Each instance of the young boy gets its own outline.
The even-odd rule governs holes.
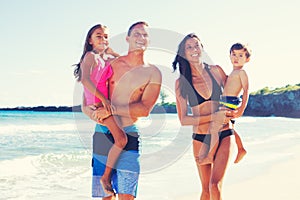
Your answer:
[[[247,105],[249,95],[248,92],[248,77],[243,67],[250,59],[251,53],[247,46],[240,43],[235,43],[230,49],[230,59],[233,66],[233,69],[226,81],[220,102],[220,106],[219,110],[232,110],[231,114],[233,118],[241,117]],[[223,120],[217,119],[211,122],[209,131],[211,135],[210,149],[206,157],[198,161],[200,165],[213,163],[214,157],[219,144],[219,137],[218,133],[223,125]],[[246,151],[243,146],[241,139],[235,130],[234,133],[238,149],[238,153],[236,158],[234,162],[237,163],[243,158],[246,153]],[[243,91],[242,98],[242,104],[239,95],[241,91]],[[222,115],[215,115],[224,119],[224,114]],[[234,123],[234,120],[231,121]],[[220,114],[221,112],[217,113]]]

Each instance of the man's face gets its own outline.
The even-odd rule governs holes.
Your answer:
[[[148,46],[149,42],[149,38],[148,29],[145,25],[139,24],[140,25],[136,25],[132,30],[129,36],[126,37],[126,39],[129,44],[129,49],[130,51],[139,50],[145,51]]]

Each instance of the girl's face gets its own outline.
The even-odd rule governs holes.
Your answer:
[[[233,50],[230,55],[230,59],[233,66],[236,67],[243,67],[245,63],[247,63],[249,60],[246,55],[246,51],[243,49],[239,49],[241,50]]]
[[[202,50],[200,41],[196,38],[190,38],[186,40],[185,47],[185,54],[186,58],[190,63],[193,62],[193,63],[196,62],[198,63],[200,61],[201,53],[202,55]]]
[[[103,53],[108,46],[108,30],[104,28],[97,28],[92,34],[89,40],[89,44],[92,45],[94,51],[98,52],[99,53]]]

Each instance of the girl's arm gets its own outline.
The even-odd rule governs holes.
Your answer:
[[[111,55],[116,58],[117,57],[121,56],[120,55],[112,50],[109,46],[105,51],[105,53]]]

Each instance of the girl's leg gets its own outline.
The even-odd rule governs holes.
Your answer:
[[[233,140],[234,140],[233,136],[229,136],[224,138],[221,142],[217,152],[216,153],[215,159],[213,165],[213,166],[210,183],[210,190],[211,200],[222,200],[221,195],[222,183],[225,173],[227,167],[229,162],[229,159],[232,153],[233,149]]]
[[[102,200],[116,200],[116,196],[114,195],[113,195],[109,197],[103,197]]]
[[[134,200],[134,196],[133,196],[129,194],[118,194],[118,200]]]
[[[211,173],[211,166],[210,164],[204,165],[199,165],[199,157],[200,159],[206,156],[209,148],[208,145],[205,144],[199,141],[193,140],[193,147],[194,157],[197,165],[198,173],[200,178],[202,189],[200,200],[210,200],[209,184]]]
[[[126,133],[122,130],[113,115],[104,120],[104,123],[110,131],[114,139],[114,143],[109,152],[108,155],[106,166],[104,173],[100,181],[106,193],[112,194],[113,190],[111,184],[111,178],[110,180],[112,169],[116,162],[124,147],[126,146],[127,142],[127,137]]]
[[[235,163],[237,163],[246,155],[247,151],[245,150],[241,139],[237,132],[234,129],[235,140],[237,145],[238,151],[237,156],[234,162]]]

